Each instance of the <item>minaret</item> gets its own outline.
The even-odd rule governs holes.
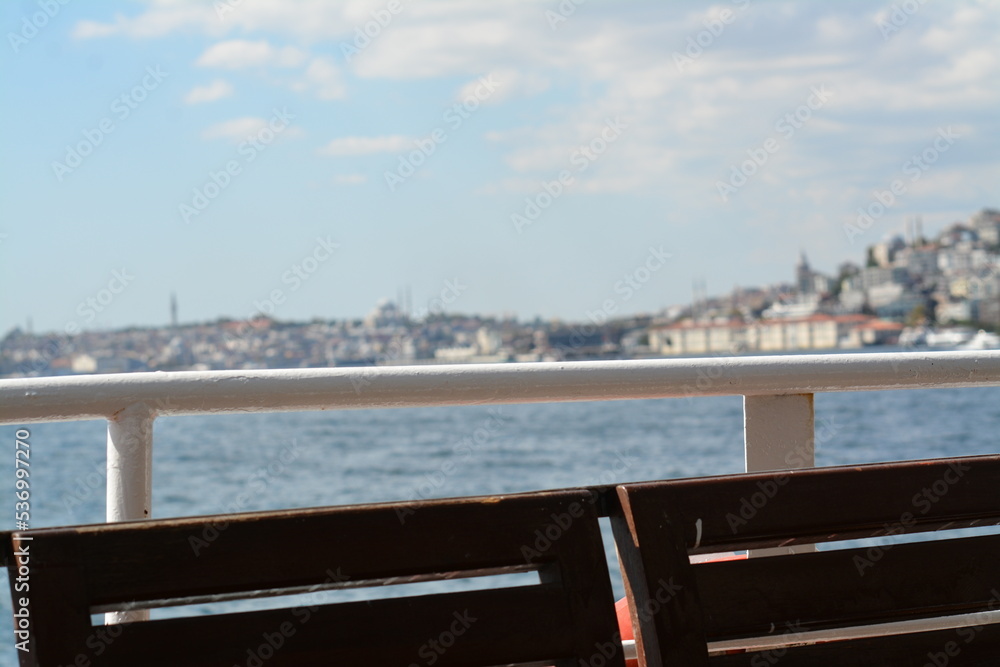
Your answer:
[[[698,322],[707,311],[707,284],[704,278],[695,278],[692,282],[692,303],[691,307],[692,315],[692,321]]]
[[[171,293],[170,309],[171,313],[171,328],[177,328],[178,324],[178,312],[176,295],[175,293]]]
[[[814,292],[813,285],[813,273],[809,265],[805,251],[800,249],[800,258],[796,268],[796,283],[799,294],[810,294]]]

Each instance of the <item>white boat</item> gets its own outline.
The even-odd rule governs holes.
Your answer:
[[[907,327],[901,333],[899,339],[899,345],[905,348],[923,346],[927,345],[928,328],[921,326],[919,327]]]
[[[927,331],[926,336],[926,344],[930,347],[950,348],[954,349],[970,341],[975,334],[973,330],[967,327],[951,327]]]
[[[973,337],[964,343],[958,346],[958,349],[967,350],[983,350],[1000,349],[1000,335],[980,329]]]

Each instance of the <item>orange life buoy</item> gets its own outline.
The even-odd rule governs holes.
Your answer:
[[[628,602],[627,598],[623,598],[615,603],[615,607],[619,630],[622,641],[629,640],[634,640],[634,633],[631,621]],[[638,667],[638,660],[626,660],[626,667]]]

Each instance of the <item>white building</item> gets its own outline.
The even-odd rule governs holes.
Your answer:
[[[733,354],[749,351],[767,351],[833,349],[849,343],[852,332],[855,328],[872,323],[876,318],[863,315],[834,315],[816,314],[808,317],[767,320],[748,324],[735,320],[725,322],[697,323],[689,321],[649,328],[649,340],[651,351],[661,355],[692,355],[716,353]],[[863,335],[856,335],[857,346],[865,344]]]

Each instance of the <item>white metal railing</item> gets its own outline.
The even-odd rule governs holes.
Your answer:
[[[470,405],[744,395],[746,470],[757,471],[810,466],[814,465],[814,393],[827,392],[959,387],[1000,386],[1000,351],[974,352],[880,353],[605,361],[274,370],[140,373],[0,380],[0,425],[107,418],[107,521],[141,520],[151,516],[153,423],[156,417],[193,414]]]
[[[107,521],[135,520],[150,517],[153,420],[157,417],[212,413],[259,412],[667,398],[694,396],[744,395],[746,468],[751,471],[813,466],[813,393],[830,392],[953,387],[1000,386],[1000,351],[972,352],[878,353],[640,360],[237,371],[165,372],[34,378],[0,380],[0,425],[105,418],[108,422],[107,455]]]

